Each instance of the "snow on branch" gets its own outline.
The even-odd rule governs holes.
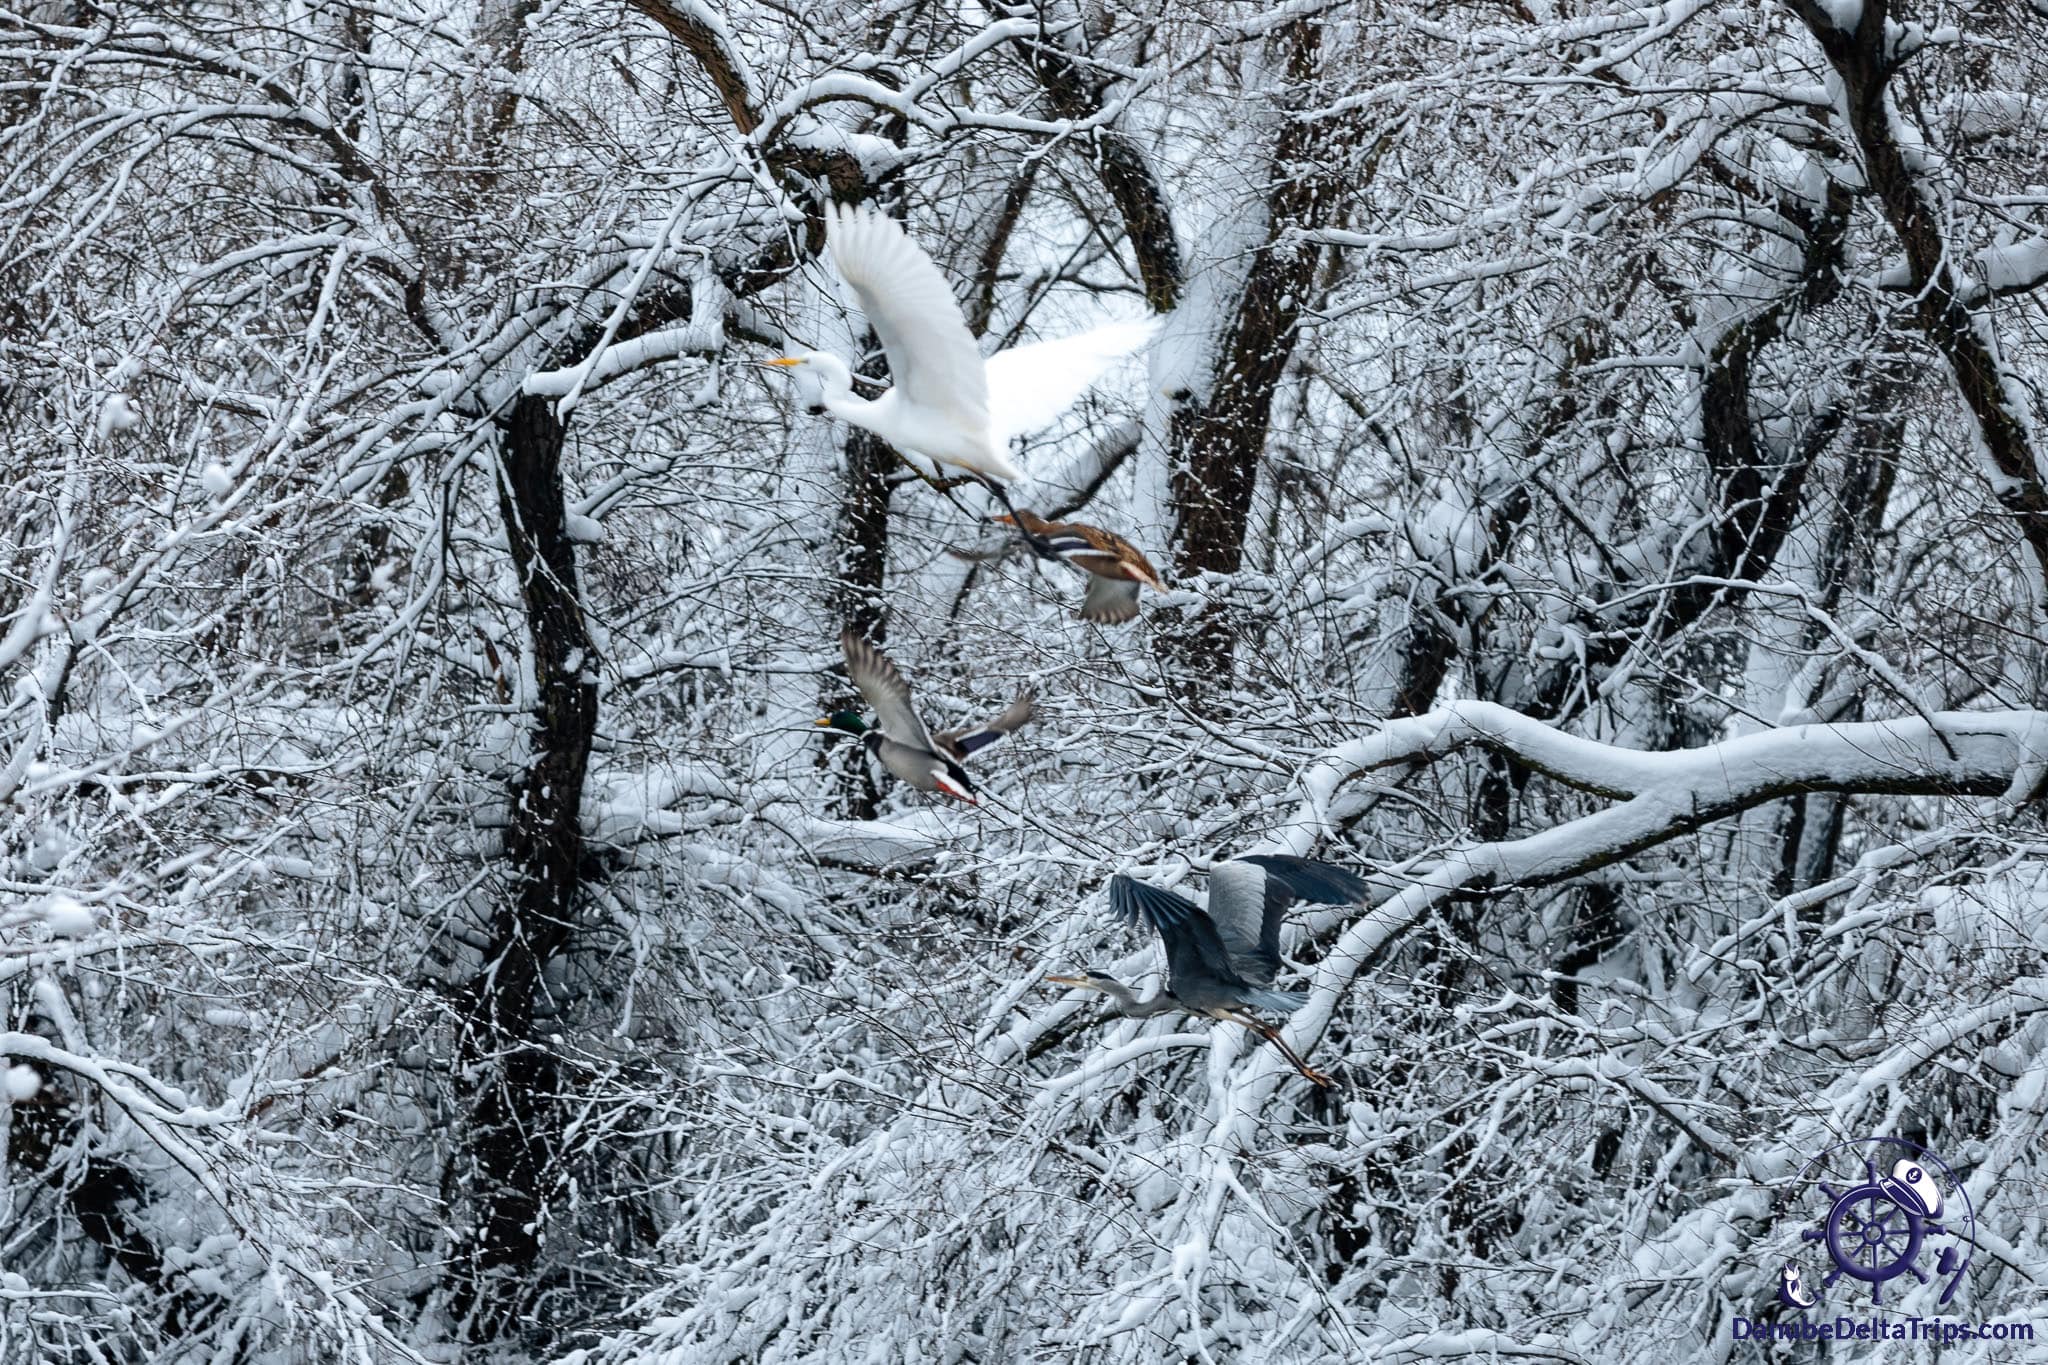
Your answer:
[[[1411,719],[1391,721],[1378,734],[1334,749],[1302,779],[1317,809],[1323,809],[1338,786],[1356,775],[1392,766],[1433,761],[1473,745],[1491,749],[1570,786],[1605,795],[1684,807],[1708,820],[1790,792],[1819,791],[1938,795],[1997,794],[2013,786],[2014,776],[2048,754],[2048,712],[1939,712],[1930,719],[1797,726],[1750,735],[1695,750],[1641,752],[1570,735],[1504,706],[1463,700]]]
[[[1497,705],[1460,701],[1340,747],[1302,776],[1307,796],[1297,821],[1308,828],[1322,828],[1336,788],[1359,775],[1392,765],[1429,763],[1473,744],[1490,749],[1573,786],[1621,798],[1620,803],[1524,838],[1460,847],[1348,927],[1316,973],[1318,992],[1289,1031],[1297,1046],[1326,1028],[1339,990],[1431,909],[1467,889],[1539,886],[1569,880],[1775,798],[1810,792],[1947,796],[2002,794],[2015,804],[2034,795],[2048,750],[2048,712],[1937,712],[1932,718],[1788,727],[1688,750],[1650,754],[1577,738]]]
[[[763,121],[758,109],[757,87],[749,65],[738,50],[723,20],[711,7],[696,0],[630,0],[633,4],[670,34],[695,58],[712,82],[738,131],[750,136]]]

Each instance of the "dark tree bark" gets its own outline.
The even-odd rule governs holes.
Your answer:
[[[2032,551],[2043,577],[2048,579],[2048,490],[2024,415],[2000,365],[1988,321],[1972,311],[1957,279],[1953,246],[1942,236],[1940,208],[1929,196],[1894,132],[1888,85],[1905,60],[1887,41],[1890,0],[1863,0],[1854,29],[1840,28],[1819,0],[1787,0],[1791,8],[1809,28],[1842,83],[1847,118],[1862,161],[1864,176],[1905,253],[1914,322],[1945,360],[2000,479],[1994,491]]]
[[[1912,376],[1908,359],[1895,354],[1878,361],[1873,378],[1860,388],[1837,505],[1818,563],[1818,606],[1833,614],[1845,594],[1860,589],[1872,578],[1872,558],[1896,476],[1905,427],[1904,397]],[[1781,839],[1780,865],[1772,891],[1780,897],[1832,877],[1848,798],[1837,793],[1789,798]],[[1864,718],[1860,693],[1826,720],[1849,722]],[[1819,647],[1824,631],[1816,624],[1805,634],[1807,648]]]
[[[832,589],[834,615],[848,628],[879,645],[886,636],[886,607],[883,592],[888,550],[888,523],[893,487],[888,476],[901,465],[890,445],[863,429],[851,428],[842,447],[845,466],[842,513],[838,529],[838,574]]]
[[[1178,303],[1184,280],[1184,266],[1166,194],[1142,149],[1129,136],[1112,127],[1095,126],[1089,131],[1087,150],[1097,178],[1118,211],[1144,287],[1146,302],[1155,313],[1167,313]],[[1094,119],[1102,113],[1105,93],[1118,77],[1097,74],[1084,54],[1047,35],[1017,43],[1056,117],[1081,122]],[[1044,0],[1031,3],[1004,5],[1007,14],[1042,15]]]
[[[534,1029],[544,971],[573,940],[582,840],[580,807],[598,710],[597,663],[577,596],[574,549],[566,533],[560,461],[566,431],[548,399],[526,395],[515,402],[501,429],[499,494],[501,510],[533,645],[535,699],[529,764],[513,779],[503,856],[506,871],[481,968],[462,991],[458,1061],[471,1111],[456,1156],[455,1185],[464,1197],[448,1279],[452,1312],[475,1342],[504,1337],[531,1293],[545,1241],[546,1206],[557,1171],[559,1063]]]
[[[1337,121],[1289,116],[1276,141],[1265,208],[1265,241],[1253,254],[1237,304],[1219,347],[1207,400],[1184,399],[1171,416],[1169,434],[1170,479],[1176,519],[1171,551],[1177,576],[1234,575],[1242,565],[1247,518],[1266,444],[1274,396],[1299,340],[1298,325],[1315,288],[1320,250],[1297,239],[1296,230],[1328,224],[1345,192],[1369,174],[1346,164],[1341,154],[1350,137]],[[1167,655],[1191,693],[1210,675],[1228,676],[1234,653],[1234,628],[1222,611],[1206,609],[1176,623],[1168,613]],[[1323,31],[1319,22],[1304,20],[1290,24],[1277,40],[1285,45],[1288,89],[1305,102],[1321,72]]]

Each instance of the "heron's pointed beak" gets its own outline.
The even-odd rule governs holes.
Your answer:
[[[1084,986],[1089,983],[1084,979],[1070,976],[1049,975],[1044,978],[1045,983],[1058,984],[1073,987]]]

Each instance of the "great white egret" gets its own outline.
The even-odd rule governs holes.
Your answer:
[[[1093,971],[1046,980],[1108,996],[1120,1014],[1139,1019],[1165,1013],[1183,1013],[1241,1024],[1273,1043],[1306,1079],[1320,1086],[1332,1086],[1330,1078],[1308,1066],[1286,1043],[1276,1027],[1242,1012],[1248,1007],[1290,1014],[1306,1003],[1305,993],[1271,989],[1280,967],[1279,930],[1288,906],[1296,900],[1343,905],[1366,900],[1372,886],[1356,874],[1335,865],[1290,856],[1256,855],[1220,862],[1211,869],[1209,903],[1206,912],[1181,896],[1119,875],[1111,879],[1111,911],[1130,922],[1148,922],[1160,936],[1167,955],[1168,978],[1164,989],[1143,999],[1115,978]]]
[[[983,358],[951,288],[934,260],[899,225],[873,208],[834,205],[828,212],[827,249],[837,271],[852,289],[886,354],[894,386],[872,401],[855,395],[848,363],[826,352],[803,351],[763,363],[798,370],[816,379],[825,412],[875,433],[900,451],[966,470],[1008,501],[999,483],[1023,477],[1006,452],[1010,440],[1048,424],[1075,401],[1109,365],[1144,345],[1157,328],[1152,321],[1112,323],[1060,340],[1013,347]]]
[[[1089,524],[1049,521],[1022,507],[993,520],[1018,526],[1039,553],[1071,564],[1088,574],[1089,583],[1077,615],[1083,621],[1119,625],[1137,617],[1140,584],[1162,593],[1167,590],[1149,560],[1125,538]]]
[[[870,754],[891,774],[919,790],[939,793],[976,805],[975,788],[962,763],[972,754],[1002,740],[1032,718],[1033,695],[1024,692],[998,718],[962,731],[929,732],[912,704],[911,689],[894,662],[850,631],[843,631],[840,644],[850,678],[875,712],[877,724],[870,727],[854,711],[839,711],[813,723],[860,737]]]

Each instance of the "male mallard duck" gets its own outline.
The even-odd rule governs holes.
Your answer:
[[[1119,625],[1137,617],[1140,584],[1162,593],[1167,589],[1150,563],[1130,542],[1112,532],[1087,524],[1049,521],[1024,508],[994,517],[994,521],[1017,526],[1041,557],[1060,559],[1087,572],[1090,583],[1076,616],[1084,621]]]
[[[815,725],[859,736],[867,749],[891,775],[921,791],[940,793],[971,804],[979,804],[963,761],[980,750],[1000,741],[1032,719],[1034,695],[1027,689],[1000,715],[974,729],[929,732],[912,705],[910,688],[897,666],[883,653],[848,630],[841,633],[841,646],[849,676],[875,713],[877,724],[870,728],[856,711],[843,710],[814,721]]]

